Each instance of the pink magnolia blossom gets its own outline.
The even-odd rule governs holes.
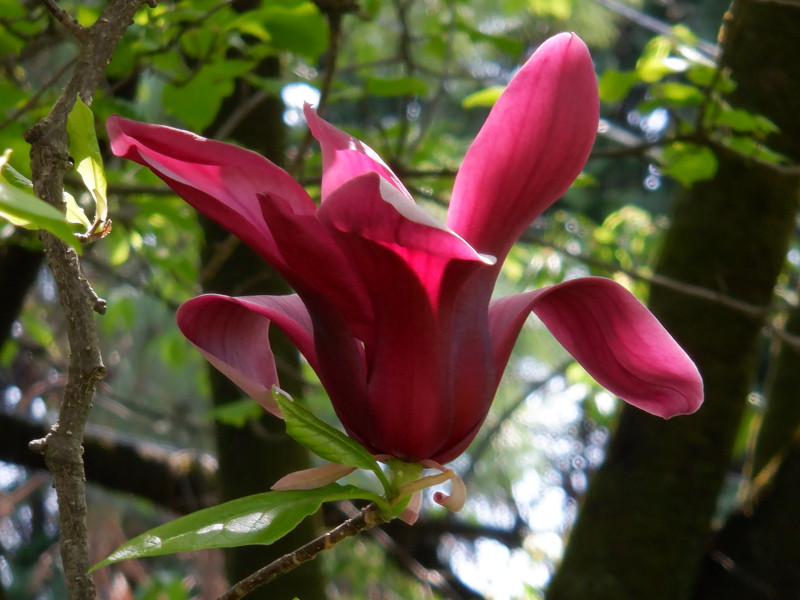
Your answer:
[[[320,118],[309,106],[304,110],[312,132],[322,147],[323,173],[320,206],[285,171],[256,153],[171,128],[140,123],[113,116],[107,121],[113,152],[150,168],[186,201],[248,244],[293,286],[294,295],[231,297],[208,293],[182,304],[177,316],[180,329],[208,360],[272,413],[281,416],[270,392],[278,380],[267,333],[272,322],[284,331],[316,371],[347,433],[374,453],[412,461],[448,462],[464,451],[477,433],[489,409],[516,338],[528,314],[533,311],[580,364],[603,386],[633,405],[664,418],[697,410],[702,401],[702,381],[694,364],[651,313],[623,287],[608,279],[587,277],[504,298],[490,299],[503,259],[526,227],[567,190],[586,162],[598,125],[597,83],[586,45],[575,35],[561,34],[545,42],[511,80],[468,152],[456,178],[446,223],[440,222],[416,203],[398,178],[373,150]]]

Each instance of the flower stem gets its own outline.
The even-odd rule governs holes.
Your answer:
[[[217,599],[220,600],[238,600],[257,588],[309,561],[314,559],[322,551],[330,549],[340,541],[388,521],[387,517],[383,515],[377,505],[371,503],[360,511],[359,514],[342,523],[330,531],[311,541],[294,551],[279,558],[240,581]]]

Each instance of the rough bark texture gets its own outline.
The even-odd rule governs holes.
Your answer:
[[[54,481],[59,503],[60,549],[69,600],[94,600],[95,592],[91,578],[87,573],[89,567],[86,525],[85,477],[82,456],[83,431],[97,383],[102,379],[105,369],[101,359],[94,313],[104,308],[84,278],[76,252],[47,232],[42,232],[42,240],[49,267],[52,271],[65,317],[70,348],[69,374],[56,424],[45,438],[30,443],[32,449],[43,454]],[[52,2],[46,5],[56,17],[76,35],[81,45],[80,53],[71,77],[49,114],[26,134],[26,139],[31,145],[31,168],[34,191],[38,197],[63,211],[63,175],[71,166],[68,159],[67,117],[78,95],[89,104],[115,47],[141,4],[141,0],[118,0],[107,4],[96,24],[87,29],[81,28]]]
[[[649,306],[697,362],[705,380],[706,400],[698,414],[664,421],[626,407],[604,464],[591,483],[562,564],[548,591],[549,600],[678,600],[690,597],[709,538],[709,525],[729,464],[732,447],[754,376],[758,341],[763,319],[714,302],[688,297],[664,288],[653,287]],[[697,185],[676,199],[672,223],[657,269],[660,274],[725,294],[758,307],[768,307],[777,275],[783,263],[797,207],[798,180],[731,154],[719,153],[719,171],[714,179]],[[733,17],[723,58],[739,85],[731,103],[769,116],[784,132],[771,143],[783,151],[799,138],[795,103],[797,82],[798,12],[777,3],[741,2]],[[765,31],[758,23],[765,14],[774,15]]]
[[[219,467],[218,480],[222,501],[265,491],[277,480],[288,473],[310,467],[308,452],[286,435],[283,422],[267,414],[244,429],[219,424],[215,426]],[[203,225],[206,244],[203,265],[216,265],[205,271],[207,277],[202,282],[205,291],[234,295],[292,293],[287,285],[250,249],[239,243],[232,244],[228,233],[205,219]],[[230,135],[235,139],[280,164],[286,147],[282,118],[283,106],[278,98],[269,98],[243,119]],[[233,548],[226,552],[226,568],[232,584],[239,581],[279,557],[298,548],[317,535],[312,521],[308,521],[271,546]],[[306,600],[324,599],[324,588],[318,564],[312,562],[254,591],[247,598],[269,600],[291,600],[296,597]],[[302,397],[302,384],[297,375],[300,369],[298,350],[276,328],[272,328],[273,342],[282,387],[296,397]],[[218,405],[240,399],[244,394],[217,370],[211,369],[212,399]],[[223,122],[253,91],[240,80],[237,93],[227,100],[216,121]],[[279,73],[277,58],[263,63],[261,75],[274,77]],[[232,248],[224,262],[219,262],[219,252]]]

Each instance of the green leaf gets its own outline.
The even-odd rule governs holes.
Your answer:
[[[294,439],[320,457],[326,460],[374,472],[389,495],[391,486],[379,465],[372,455],[361,445],[341,432],[320,420],[304,407],[286,396],[279,389],[273,389],[273,396],[280,408],[286,423],[287,433]]]
[[[636,65],[636,73],[641,80],[650,83],[658,81],[668,74],[685,71],[689,66],[690,62],[684,59],[671,56],[672,42],[665,36],[657,36],[649,41]]]
[[[705,97],[701,90],[692,85],[676,82],[663,82],[653,86],[652,93],[656,96],[664,100],[668,104],[672,106],[682,107],[699,105],[703,102]]]
[[[412,77],[401,77],[397,78],[368,78],[365,83],[365,88],[367,93],[374,96],[384,97],[409,96],[425,96],[428,91],[428,87],[427,83],[419,79]]]
[[[72,195],[65,191],[64,194],[64,200],[66,204],[66,220],[71,223],[82,224],[88,232],[92,227],[92,223],[81,206],[80,207]]]
[[[492,107],[505,89],[505,86],[493,86],[473,93],[465,97],[461,103],[463,108],[468,109],[479,107]]]
[[[661,172],[674,178],[686,187],[690,187],[695,181],[713,178],[717,170],[718,162],[715,154],[709,148],[689,143],[675,142],[664,149],[663,157],[665,165],[660,168]]]
[[[81,98],[77,97],[75,104],[68,118],[67,129],[69,136],[69,149],[77,171],[86,187],[89,191],[95,203],[95,222],[104,223],[108,220],[107,185],[103,167],[103,163],[96,135],[94,124],[94,117],[91,111]],[[78,219],[74,222],[84,222],[80,215],[81,211],[74,202],[70,217]]]
[[[182,84],[170,83],[163,88],[162,99],[164,108],[171,114],[179,118],[192,130],[202,131],[212,123],[221,105],[223,99],[233,92],[235,78],[252,70],[253,65],[250,61],[234,60],[227,60],[219,62],[205,64],[190,80]]]
[[[192,513],[155,528],[132,539],[93,567],[91,571],[124,560],[202,549],[235,547],[249,545],[270,545],[291,531],[306,517],[316,512],[323,502],[351,499],[363,499],[375,502],[384,502],[378,496],[355,486],[330,485],[312,490],[292,491],[275,491],[257,494],[238,499]]]
[[[751,137],[741,136],[728,136],[721,140],[724,145],[741,154],[744,156],[753,158],[774,164],[785,164],[790,162],[787,157],[771,149],[760,143]]]
[[[81,249],[70,225],[66,222],[65,217],[62,213],[37,197],[30,192],[13,186],[0,180],[0,219],[4,219],[17,226],[29,229],[45,229],[73,247],[80,253]]]
[[[636,72],[621,72],[613,70],[606,70],[601,75],[598,82],[600,99],[604,102],[613,103],[620,102],[627,96],[634,85],[640,81]]]
[[[278,48],[287,50],[299,54],[315,62],[326,49],[328,44],[328,30],[325,18],[313,2],[302,2],[294,6],[281,6],[274,3],[265,3],[262,9],[242,14],[241,19],[260,19],[266,27],[271,37],[272,44]]]
[[[736,132],[747,133],[767,134],[777,132],[778,128],[775,124],[765,117],[761,115],[754,114],[744,109],[737,108],[722,110],[717,116],[713,123],[717,126],[728,127]]]
[[[17,188],[30,190],[34,187],[32,181],[20,173],[9,164],[12,153],[12,149],[6,149],[0,157],[0,182],[5,182]]]

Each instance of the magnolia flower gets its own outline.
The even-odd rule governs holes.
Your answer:
[[[573,357],[605,388],[637,407],[664,418],[697,410],[702,401],[702,382],[695,365],[652,314],[627,290],[609,279],[586,277],[504,298],[490,298],[504,258],[526,227],[567,190],[586,162],[596,134],[598,119],[597,83],[588,49],[576,35],[560,34],[544,43],[510,81],[465,157],[455,181],[446,222],[442,223],[420,207],[384,161],[369,147],[320,118],[311,107],[304,108],[307,121],[322,150],[323,176],[319,206],[285,171],[256,153],[171,128],[135,122],[114,116],[107,122],[113,152],[150,168],[186,201],[249,245],[293,286],[294,295],[230,297],[208,293],[182,304],[176,316],[181,330],[210,362],[274,415],[281,416],[270,390],[279,382],[267,332],[272,323],[284,331],[317,373],[347,433],[376,455],[429,464],[449,462],[463,452],[474,438],[488,412],[516,338],[527,316],[532,310]]]

